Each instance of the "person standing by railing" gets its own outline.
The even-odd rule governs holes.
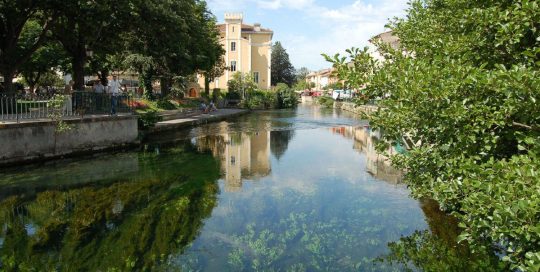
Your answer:
[[[66,99],[65,105],[63,110],[65,115],[70,116],[72,115],[73,111],[73,100],[72,102],[73,89],[74,81],[72,80],[71,79],[67,85],[65,85],[64,92]]]
[[[96,99],[96,111],[101,112],[103,108],[103,96],[105,92],[105,88],[101,81],[99,79],[98,82],[94,84],[93,89]]]
[[[116,115],[116,110],[118,102],[118,96],[120,92],[120,83],[116,75],[113,75],[113,80],[110,81],[108,87],[109,93],[111,96],[111,115]]]

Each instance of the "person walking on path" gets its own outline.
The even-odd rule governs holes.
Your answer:
[[[120,92],[120,83],[117,78],[117,76],[113,75],[113,79],[109,82],[108,89],[111,96],[111,115],[116,115],[116,110],[118,102],[118,96]]]

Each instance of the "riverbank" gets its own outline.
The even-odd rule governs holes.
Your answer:
[[[64,119],[71,128],[61,133],[56,131],[56,125],[53,121],[45,119],[29,120],[22,122],[0,122],[0,141],[7,144],[0,145],[0,166],[18,165],[51,160],[67,157],[74,157],[102,152],[127,149],[139,146],[141,132],[137,124],[138,115],[127,114],[118,116],[98,115],[90,115],[82,117]],[[186,128],[214,122],[224,121],[248,113],[248,110],[238,109],[222,109],[208,114],[197,112],[175,115],[168,112],[164,121],[158,123],[148,131],[143,132],[147,135],[155,135],[163,132]]]
[[[5,144],[0,145],[0,166],[34,162],[56,159],[66,156],[73,156],[131,147],[139,143],[138,137],[137,116],[128,114],[118,116],[96,115],[74,118],[68,118],[64,120],[69,129],[62,132],[57,132],[57,124],[50,120],[42,119],[20,122],[4,122],[0,124],[0,141]]]
[[[220,109],[217,111],[208,113],[204,113],[200,112],[181,117],[176,119],[166,120],[156,123],[156,125],[148,131],[148,134],[155,134],[163,131],[167,131],[180,129],[209,123],[223,121],[240,116],[246,114],[250,112],[249,110],[241,109]]]
[[[337,109],[353,113],[357,115],[361,115],[368,116],[379,110],[379,107],[375,105],[359,105],[355,103],[351,102],[339,101],[335,101],[330,97],[319,97],[315,98],[308,96],[302,96],[302,103],[316,103],[322,105],[326,107]]]
[[[379,107],[374,105],[358,105],[354,103],[350,102],[336,102],[338,101],[334,102],[334,108],[354,113],[354,114],[363,115],[369,115],[375,112],[379,109]]]

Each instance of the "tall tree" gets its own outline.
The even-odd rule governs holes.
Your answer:
[[[55,37],[62,45],[71,58],[74,83],[74,88],[80,90],[84,89],[84,85],[85,67],[88,62],[88,51],[96,51],[100,48],[106,47],[110,50],[117,49],[117,47],[121,32],[126,29],[130,19],[129,14],[130,9],[129,0],[95,0],[91,1],[66,1],[61,8],[62,14],[54,24],[52,29]]]
[[[210,70],[206,71],[203,72],[205,87],[205,93],[209,95],[210,83],[211,82],[217,78],[221,77],[224,73],[227,68],[225,62],[223,58],[221,58]]]
[[[31,91],[33,91],[37,88],[44,77],[50,77],[50,73],[56,73],[52,70],[58,70],[65,62],[69,61],[61,45],[54,41],[49,41],[32,54],[31,58],[20,66],[20,73],[29,86]]]
[[[30,58],[33,52],[37,50],[46,39],[48,31],[52,23],[58,18],[57,5],[60,1],[52,0],[0,0],[0,74],[4,77],[3,89],[6,91],[12,91],[12,81],[20,66]],[[38,27],[27,28],[27,21],[36,20]]]
[[[296,70],[295,73],[297,83],[299,81],[305,81],[308,75],[311,71],[307,68],[305,67],[301,67],[301,68]]]
[[[138,71],[147,93],[152,91],[152,80],[161,79],[162,94],[166,95],[174,76],[188,76],[200,70],[208,70],[214,67],[223,54],[223,50],[219,44],[215,22],[215,18],[209,11],[204,1],[186,0],[135,0],[133,15],[135,19],[131,24],[131,29],[125,38],[129,54],[127,61],[134,70]]]
[[[286,83],[290,88],[295,81],[295,72],[294,68],[289,59],[289,55],[288,54],[280,42],[278,41],[272,46],[272,50],[271,69],[272,69],[271,76],[271,83],[274,87],[279,83]]]
[[[225,51],[219,40],[220,38],[220,34],[216,25],[217,19],[208,10],[204,1],[197,4],[198,22],[195,22],[197,31],[194,34],[195,38],[192,50],[195,49],[193,53],[197,55],[195,66],[198,70],[203,71],[202,73],[205,79],[205,92],[209,95],[209,86],[210,82],[223,75],[226,68],[224,57]]]

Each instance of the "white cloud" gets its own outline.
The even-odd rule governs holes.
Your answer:
[[[385,26],[390,18],[403,16],[407,7],[406,0],[385,0],[379,1],[373,4],[361,0],[357,0],[353,3],[336,9],[332,9],[320,6],[313,6],[306,12],[306,16],[312,17],[314,21],[318,22],[318,35],[314,36],[291,39],[284,43],[290,54],[293,63],[296,67],[305,66],[311,69],[320,69],[329,66],[322,58],[321,53],[333,54],[338,53],[343,53],[345,49],[352,47],[363,47],[369,45],[369,39],[385,30]]]

